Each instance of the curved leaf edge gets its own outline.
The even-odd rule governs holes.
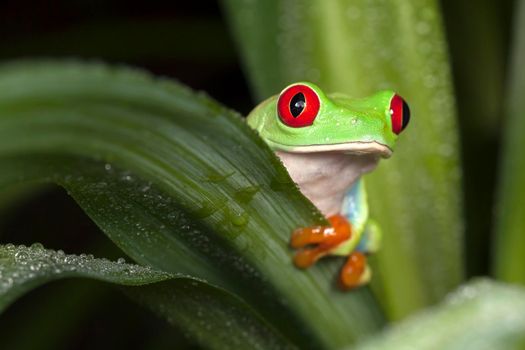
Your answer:
[[[39,242],[29,246],[8,244],[0,245],[0,313],[19,298],[34,289],[47,283],[66,278],[88,278],[116,285],[132,298],[153,311],[172,324],[182,329],[188,337],[207,347],[215,349],[225,349],[233,347],[247,347],[259,349],[275,348],[280,349],[295,348],[273,329],[246,304],[242,300],[221,288],[211,285],[200,279],[188,275],[168,273],[145,266],[126,263],[122,258],[115,262],[85,254],[78,255],[66,254],[60,250],[56,251],[44,248]]]

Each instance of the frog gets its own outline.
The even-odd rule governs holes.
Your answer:
[[[351,290],[367,284],[371,280],[372,272],[368,261],[369,255],[378,251],[381,245],[382,233],[378,224],[370,217],[364,175],[373,171],[381,160],[391,157],[398,137],[410,122],[410,110],[406,101],[394,91],[384,90],[367,97],[353,98],[341,93],[325,94],[317,84],[305,81],[291,84],[283,89],[280,94],[268,98],[253,109],[247,116],[247,122],[259,135],[278,157],[303,195],[311,201],[326,218],[328,224],[299,227],[291,232],[290,247],[296,250],[292,260],[297,268],[306,269],[325,256],[340,256],[346,259],[339,273],[338,284],[343,290]]]

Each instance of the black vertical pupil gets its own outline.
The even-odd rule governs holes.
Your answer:
[[[410,110],[408,105],[403,99],[403,114],[402,129],[406,128],[410,120]]]
[[[293,117],[298,117],[304,109],[306,105],[304,93],[296,93],[298,94],[294,95],[290,102],[290,111]]]

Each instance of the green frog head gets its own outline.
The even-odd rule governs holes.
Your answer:
[[[318,86],[307,82],[299,82],[286,87],[278,96],[274,96],[263,102],[250,113],[247,120],[250,126],[258,131],[261,137],[275,150],[296,153],[307,153],[331,151],[353,154],[373,154],[388,158],[392,153],[397,137],[409,123],[410,113],[407,103],[399,96],[392,91],[381,91],[369,97],[358,99],[348,97],[342,94],[325,94]]]

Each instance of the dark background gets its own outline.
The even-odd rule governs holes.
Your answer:
[[[216,1],[149,1],[57,0],[53,1],[0,1],[0,57],[2,61],[23,58],[80,58],[141,67],[156,74],[171,77],[195,89],[203,90],[224,104],[244,114],[254,105],[235,47]],[[442,0],[441,4],[450,51],[461,131],[467,225],[466,240],[466,263],[468,276],[488,274],[494,193],[502,117],[502,102],[509,49],[513,0],[499,1],[482,0],[474,2],[465,0]],[[85,281],[62,281],[50,284],[31,292],[13,305],[0,318],[0,337],[6,348],[34,349],[43,344],[49,349],[72,348],[184,348],[192,346],[177,331],[127,299],[115,289],[100,283]],[[41,241],[47,248],[61,249],[69,253],[89,253],[114,259],[124,256],[97,228],[65,192],[57,188],[42,189],[41,196],[23,199],[13,208],[0,214],[0,243],[29,244]]]

